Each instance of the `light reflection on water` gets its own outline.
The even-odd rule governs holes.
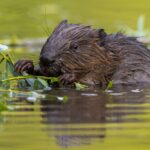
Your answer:
[[[6,150],[13,149],[17,150],[32,149],[45,149],[43,150],[52,149],[60,149],[64,148],[73,149],[94,149],[96,150],[100,148],[104,149],[136,149],[142,147],[145,149],[149,149],[150,145],[149,139],[150,135],[150,99],[149,90],[144,90],[137,93],[130,91],[126,92],[122,95],[113,96],[108,93],[95,90],[77,91],[73,89],[57,89],[43,92],[46,96],[46,98],[34,103],[28,102],[24,99],[20,97],[16,97],[15,100],[9,102],[9,106],[13,106],[15,110],[2,112],[0,116],[0,150]],[[68,102],[64,103],[51,96],[51,95],[62,96],[67,95],[69,98]]]

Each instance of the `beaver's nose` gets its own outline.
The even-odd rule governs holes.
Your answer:
[[[40,63],[41,63],[46,66],[50,66],[53,62],[54,64],[54,60],[50,59],[49,56],[50,55],[44,55],[40,56]]]

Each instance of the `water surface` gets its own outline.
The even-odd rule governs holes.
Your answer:
[[[35,150],[42,149],[46,150],[51,149],[55,150],[66,149],[92,149],[96,150],[101,149],[111,150],[130,149],[143,149],[145,150],[150,148],[150,144],[149,140],[150,134],[150,100],[149,89],[143,90],[140,93],[139,90],[126,91],[119,93],[112,91],[106,92],[98,90],[88,90],[80,91],[73,89],[54,89],[49,91],[37,92],[46,96],[45,98],[38,98],[36,102],[32,102],[29,96],[24,96],[21,92],[12,97],[8,94],[5,98],[9,106],[13,110],[2,112],[0,116],[0,149],[5,150],[23,150],[30,149]],[[60,98],[65,95],[69,96],[69,100],[66,102],[61,101]]]

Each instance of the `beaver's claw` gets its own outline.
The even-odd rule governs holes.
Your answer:
[[[72,84],[73,83],[77,80],[75,80],[75,75],[73,74],[68,73],[61,75],[59,78],[60,82],[64,85]]]
[[[18,60],[15,64],[14,66],[16,71],[19,72],[27,71],[28,73],[32,73],[34,69],[33,61],[29,60]]]

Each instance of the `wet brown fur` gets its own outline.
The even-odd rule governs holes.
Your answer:
[[[66,21],[63,21],[55,30],[47,41],[43,48],[41,52],[41,58],[43,55],[43,59],[44,61],[44,56],[48,56],[51,60],[55,60],[52,67],[51,68],[52,73],[53,71],[53,67],[56,68],[60,68],[62,74],[74,74],[75,76],[75,81],[91,85],[99,85],[103,87],[105,87],[108,82],[115,71],[119,63],[119,57],[110,51],[107,51],[104,47],[100,46],[101,42],[100,36],[101,37],[105,36],[105,32],[101,29],[93,29],[89,26],[85,26],[73,24],[69,24],[68,25]],[[40,63],[42,69],[45,65],[42,66],[42,61]],[[76,47],[78,48],[74,48],[74,45],[78,46]],[[61,67],[56,67],[59,66]]]
[[[51,36],[47,40],[42,49],[40,55],[40,60],[39,64],[40,66],[37,70],[32,68],[32,74],[39,74],[49,76],[60,76],[61,81],[65,84],[70,84],[74,82],[79,82],[93,86],[97,85],[105,88],[110,80],[117,84],[135,84],[147,82],[150,82],[150,54],[149,50],[134,38],[125,36],[119,33],[110,35],[106,34],[103,29],[93,29],[89,26],[85,26],[77,24],[68,24],[67,21],[62,21],[55,29]]]

